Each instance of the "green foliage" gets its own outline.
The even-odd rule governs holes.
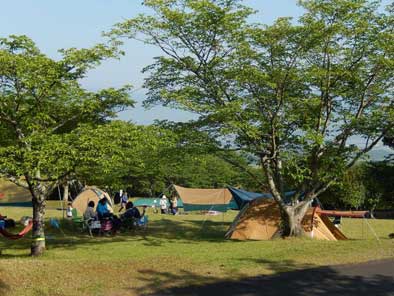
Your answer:
[[[32,40],[25,36],[11,36],[0,40],[0,175],[28,189],[32,195],[33,207],[33,222],[32,237],[45,238],[44,227],[45,203],[52,190],[75,172],[76,168],[84,163],[108,163],[110,158],[117,154],[107,145],[103,132],[109,132],[117,126],[102,128],[99,124],[104,124],[119,111],[134,104],[128,95],[129,86],[118,89],[112,88],[91,93],[80,86],[79,80],[85,76],[88,70],[99,64],[102,60],[119,55],[114,45],[98,45],[89,49],[70,49],[61,51],[63,57],[57,61],[51,59],[40,52]],[[45,239],[32,241],[32,255],[39,255],[45,250]]]
[[[11,36],[0,40],[0,111],[0,174],[10,177],[17,178],[23,177],[29,182],[39,184],[42,180],[57,181],[73,171],[77,165],[87,161],[96,161],[99,156],[110,152],[105,145],[97,146],[95,140],[99,141],[101,134],[100,128],[95,129],[94,125],[104,123],[118,112],[128,106],[134,106],[128,95],[129,87],[101,90],[95,93],[86,91],[79,85],[78,80],[86,75],[86,71],[96,65],[104,59],[113,57],[117,54],[112,47],[101,45],[88,49],[73,49],[61,51],[64,58],[56,62],[42,54],[30,39],[25,36]]]
[[[363,164],[359,164],[351,169],[344,173],[339,180],[324,193],[321,195],[320,200],[324,206],[328,206],[329,208],[342,209],[352,208],[353,209],[364,209],[366,204],[366,197],[367,199],[366,189],[364,184],[365,178],[365,167]]]
[[[87,184],[94,184],[105,187],[115,191],[121,188],[127,188],[130,193],[135,196],[157,196],[172,184],[176,184],[188,187],[199,187],[208,188],[223,187],[228,185],[239,186],[249,190],[262,191],[261,184],[255,181],[250,175],[228,163],[228,158],[237,164],[242,163],[245,169],[261,178],[261,171],[248,164],[243,156],[226,151],[217,152],[206,134],[189,129],[190,124],[177,124],[173,125],[166,122],[162,122],[152,126],[135,126],[129,123],[119,122],[114,122],[97,130],[97,133],[106,136],[97,137],[113,154],[107,163],[104,158],[101,162],[95,161],[95,155],[91,147],[84,154],[89,153],[86,157],[93,156],[92,164],[84,161],[84,165],[76,167],[76,177]],[[83,143],[91,143],[96,136],[95,134],[89,133],[85,135],[93,140],[84,140]],[[99,142],[94,144],[100,152],[102,149]]]
[[[365,206],[372,209],[394,209],[394,166],[392,163],[382,162],[377,162],[375,163],[370,163],[365,166],[365,174],[364,183],[367,190],[367,193]]]
[[[306,195],[305,202],[320,194],[337,182],[339,177],[369,151],[386,135],[391,134],[394,124],[393,92],[394,48],[392,43],[394,24],[393,8],[389,7],[382,13],[378,10],[380,2],[345,0],[326,1],[318,0],[299,1],[305,12],[297,23],[288,18],[280,18],[272,25],[248,24],[248,17],[254,11],[241,5],[239,1],[176,0],[172,1],[145,1],[144,4],[154,10],[154,15],[142,15],[116,25],[109,35],[115,37],[137,38],[162,50],[163,55],[156,58],[153,64],[144,69],[149,75],[144,84],[148,91],[147,105],[161,104],[195,112],[200,116],[196,126],[208,133],[218,146],[238,149],[255,156],[264,168],[270,190],[278,202],[283,204],[284,180]],[[349,141],[353,136],[365,140],[363,146],[350,145]],[[359,187],[353,203],[360,199],[363,190]]]
[[[88,132],[84,135],[88,138],[82,142],[97,148],[98,154],[102,151],[107,150],[107,158],[100,157],[97,162],[97,156],[92,152],[92,147],[87,147],[85,155],[91,162],[85,162],[76,169],[76,177],[85,183],[108,187],[115,190],[121,188],[132,187],[133,181],[143,182],[152,178],[162,178],[161,170],[164,168],[160,167],[162,155],[161,154],[165,147],[173,145],[173,141],[168,131],[154,126],[137,126],[131,123],[119,121],[113,121],[111,124],[102,126],[95,130],[93,134]]]
[[[394,137],[390,136],[388,136],[383,138],[383,144],[387,146],[389,146],[389,147],[394,149]],[[389,161],[393,162],[394,160],[394,151],[392,154],[388,156],[388,161]]]
[[[394,194],[394,177],[393,179],[394,168],[392,164],[384,162],[363,162],[358,164],[343,175],[336,184],[323,193],[320,199],[323,205],[334,208],[347,208],[373,210],[376,209],[390,209],[394,208],[394,202],[393,198]]]

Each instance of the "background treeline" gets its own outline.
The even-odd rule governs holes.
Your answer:
[[[218,188],[229,186],[241,187],[253,191],[262,191],[261,181],[264,177],[261,168],[257,166],[254,159],[237,151],[223,150],[217,150],[211,141],[207,139],[203,133],[194,132],[185,124],[177,124],[170,126],[165,123],[159,123],[149,126],[139,126],[132,123],[113,121],[110,125],[114,126],[110,131],[108,138],[101,136],[100,143],[91,143],[91,145],[103,146],[110,145],[111,149],[105,158],[75,166],[68,179],[70,197],[75,197],[84,185],[96,185],[113,194],[120,189],[127,190],[130,196],[147,197],[157,196],[164,192],[168,194],[168,189],[171,184],[175,184],[187,187]],[[63,195],[64,184],[52,192],[51,198],[56,199]],[[129,133],[134,130],[134,138],[129,141],[126,136],[118,143],[117,136]]]
[[[202,133],[195,132],[188,124],[178,124],[170,125],[164,121],[150,126],[138,126],[132,123],[122,123],[114,121],[114,125],[121,131],[131,129],[138,133],[137,139],[141,139],[141,143],[132,145],[123,139],[117,147],[117,156],[104,164],[97,162],[76,166],[70,185],[70,193],[74,197],[84,185],[95,185],[104,188],[112,194],[121,189],[127,190],[130,196],[147,197],[159,196],[162,192],[168,193],[168,189],[171,184],[175,184],[187,187],[214,188],[233,186],[256,192],[269,192],[263,181],[265,177],[261,168],[253,157],[236,151],[226,150],[218,150],[212,142]],[[394,163],[390,161],[373,162],[369,161],[360,161],[357,165],[344,173],[334,185],[319,198],[325,208],[342,209],[394,209]],[[286,179],[286,190],[293,190],[292,179],[289,175]],[[59,193],[57,189],[52,195],[53,199],[58,199]],[[113,134],[107,141],[114,141]],[[60,188],[61,196],[64,190]]]
[[[372,210],[377,209],[381,210],[386,209],[394,209],[394,164],[385,161],[379,162],[361,162],[343,175],[342,182],[334,185],[320,197],[321,202],[327,207],[345,209],[363,209]]]

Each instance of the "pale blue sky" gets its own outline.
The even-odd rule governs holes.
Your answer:
[[[65,1],[55,0],[14,0],[10,1],[2,1],[0,13],[0,36],[5,37],[11,34],[25,34],[34,40],[42,51],[52,57],[57,58],[57,49],[71,47],[88,47],[102,41],[101,32],[109,30],[113,24],[134,16],[141,12],[150,12],[141,5],[141,0],[69,0]],[[126,45],[126,56],[119,61],[113,60],[106,62],[97,69],[90,72],[88,78],[82,82],[87,89],[93,90],[111,86],[117,87],[129,83],[136,87],[132,97],[138,101],[137,107],[120,115],[122,119],[132,120],[137,123],[148,124],[157,119],[186,120],[190,118],[190,114],[159,107],[146,111],[140,106],[144,96],[144,92],[141,88],[143,77],[140,72],[143,67],[151,63],[153,56],[160,55],[159,51],[136,41],[129,41]],[[265,23],[270,23],[279,16],[297,16],[301,14],[301,10],[296,4],[296,0],[245,0],[245,4],[259,11],[253,20]]]

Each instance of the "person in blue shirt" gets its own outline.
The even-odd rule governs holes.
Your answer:
[[[96,210],[98,218],[101,222],[102,223],[108,223],[109,220],[111,224],[112,222],[112,234],[116,234],[119,229],[120,229],[121,223],[120,219],[115,215],[114,216],[113,211],[111,207],[108,203],[108,202],[107,198],[103,198],[99,200]]]
[[[113,214],[111,210],[110,209],[110,205],[109,207],[107,198],[103,198],[99,200],[96,210],[98,218],[101,220],[101,219],[111,217]]]

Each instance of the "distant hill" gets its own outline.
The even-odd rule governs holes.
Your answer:
[[[370,157],[369,160],[372,161],[380,161],[385,160],[385,158],[389,156],[394,154],[394,150],[387,147],[381,147],[374,149],[369,152],[368,155]]]

